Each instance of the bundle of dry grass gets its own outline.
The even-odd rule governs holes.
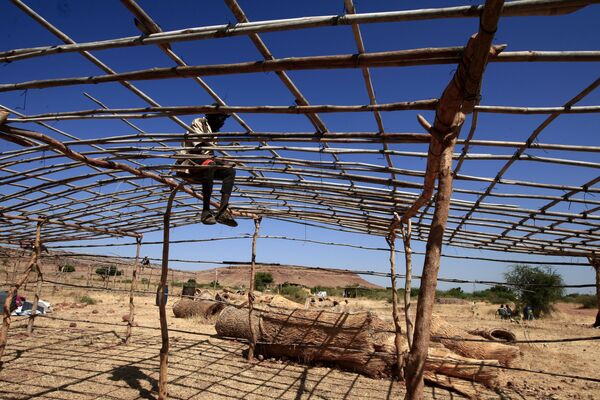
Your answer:
[[[468,331],[470,334],[482,337],[493,341],[506,342],[516,342],[516,335],[512,332],[503,328],[479,328],[474,330]]]
[[[432,340],[440,343],[448,349],[458,354],[468,358],[498,360],[501,365],[507,366],[519,356],[519,348],[497,342],[481,342],[480,337],[453,326],[447,323],[438,316],[432,316],[431,325],[431,330]]]
[[[314,364],[319,363],[337,366],[342,369],[361,373],[370,377],[389,377],[398,369],[398,362],[396,358],[394,341],[395,335],[389,324],[370,312],[350,314],[333,312],[325,310],[280,310],[271,312],[263,311],[252,317],[252,328],[257,338],[256,353],[269,357],[281,357],[290,358],[306,364]],[[498,359],[467,356],[440,346],[430,349],[426,364],[427,378],[431,382],[460,392],[468,396],[473,396],[474,392],[466,382],[451,384],[457,378],[492,386],[498,374]],[[220,313],[215,326],[218,336],[251,340],[250,324],[247,310],[228,306]],[[408,352],[408,346],[403,337],[401,343],[401,352]],[[509,347],[494,343],[483,343],[498,346]],[[441,320],[436,325],[443,325]]]
[[[226,306],[223,304],[218,302],[207,300],[201,300],[197,301],[188,299],[182,299],[173,304],[173,312],[176,318],[181,318],[202,317],[208,320],[214,319],[215,316]]]

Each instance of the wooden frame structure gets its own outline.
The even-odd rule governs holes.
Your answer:
[[[333,230],[366,233],[389,238],[393,284],[395,288],[395,237],[401,230],[407,262],[407,289],[410,289],[411,240],[428,241],[413,342],[410,320],[405,321],[412,344],[407,369],[409,399],[422,396],[422,366],[429,341],[428,326],[442,245],[518,253],[580,257],[591,260],[600,276],[597,264],[600,239],[600,201],[586,196],[600,193],[600,175],[582,182],[546,179],[509,179],[506,172],[522,164],[597,171],[600,146],[565,143],[536,142],[541,133],[560,115],[599,114],[600,106],[585,104],[585,100],[600,84],[598,77],[586,87],[573,90],[573,97],[563,104],[541,107],[480,104],[483,72],[487,63],[554,62],[588,63],[600,61],[600,51],[510,51],[510,46],[491,44],[501,18],[572,14],[596,1],[523,0],[511,2],[488,0],[485,5],[358,14],[351,0],[344,0],[346,14],[251,22],[236,0],[224,0],[239,23],[165,31],[133,0],[121,0],[142,35],[79,44],[20,0],[11,0],[16,6],[65,44],[0,50],[0,62],[42,59],[53,54],[76,53],[104,71],[103,75],[44,79],[0,84],[0,96],[13,91],[117,83],[149,105],[113,109],[86,93],[100,108],[26,115],[0,104],[0,143],[7,146],[0,156],[0,241],[13,245],[32,240],[44,222],[44,243],[105,238],[114,235],[135,237],[138,247],[130,294],[129,339],[134,316],[133,295],[135,289],[140,241],[144,233],[158,230],[164,222],[165,245],[161,285],[165,286],[169,228],[198,222],[201,196],[195,186],[173,179],[180,142],[189,125],[180,117],[213,112],[230,112],[243,131],[220,133],[214,150],[224,159],[235,162],[239,171],[231,206],[237,215],[254,219],[256,228],[253,240],[252,265],[261,217],[290,221],[300,220]],[[476,35],[464,46],[367,53],[360,25],[447,18],[481,19]],[[383,104],[377,102],[371,70],[377,68],[447,65],[460,66],[440,99],[403,99]],[[351,27],[357,53],[276,59],[260,34],[338,25]],[[356,105],[311,104],[286,71],[360,68],[369,103]],[[252,73],[272,71],[294,98],[295,106],[265,105],[229,106],[202,77]],[[212,65],[190,65],[171,47],[171,43],[246,35],[264,59]],[[161,105],[131,81],[190,78],[216,102],[212,105]],[[158,46],[177,66],[117,72],[90,51],[134,46]],[[507,141],[501,134],[491,139],[476,139],[479,114],[539,115],[544,120],[522,141]],[[252,113],[305,115],[315,132],[256,132],[240,115]],[[121,119],[136,133],[105,135],[84,139],[54,127],[48,122],[74,120],[92,122],[105,119]],[[331,132],[320,113],[372,113],[377,129],[372,132]],[[425,132],[389,132],[384,128],[382,113],[436,111],[432,125],[423,116],[415,115]],[[129,120],[167,118],[178,126],[175,132],[145,132]],[[498,173],[475,175],[460,172],[466,162],[492,161],[500,164]],[[398,167],[400,159],[428,159],[421,169]],[[166,364],[169,333],[162,329],[167,345],[161,352],[161,366]],[[467,137],[458,136],[468,113],[470,126]],[[161,370],[161,397],[166,397],[166,379]],[[398,333],[401,329],[394,296],[394,320]],[[167,325],[161,300],[161,324]],[[252,292],[248,295],[252,314]],[[573,203],[575,211],[564,207]]]

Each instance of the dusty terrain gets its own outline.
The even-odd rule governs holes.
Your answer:
[[[152,296],[136,297],[138,324],[129,345],[120,343],[126,329],[121,317],[127,313],[128,294],[111,294],[100,292],[87,292],[98,303],[92,305],[72,307],[84,292],[61,289],[54,293],[48,287],[43,298],[55,303],[56,311],[48,318],[38,318],[36,334],[30,338],[25,335],[24,317],[15,317],[0,377],[0,399],[156,399],[160,340],[158,325],[158,312]],[[169,393],[175,399],[397,399],[403,396],[403,384],[386,380],[374,380],[355,374],[322,367],[309,367],[286,361],[266,360],[249,365],[242,356],[246,344],[216,338],[213,326],[199,319],[175,319],[170,311],[174,298],[169,301],[169,325],[171,330],[170,380]],[[522,357],[512,370],[502,371],[498,390],[494,391],[479,387],[480,398],[511,399],[600,399],[600,383],[563,376],[580,376],[599,379],[600,361],[598,357],[600,341],[579,341],[566,343],[545,343],[521,344]],[[502,326],[512,329],[520,340],[597,336],[599,332],[586,326],[593,320],[594,310],[578,310],[574,305],[560,304],[554,317],[525,324],[516,324],[494,319],[495,306],[479,303],[456,305],[436,305],[436,312],[452,323],[464,328]],[[386,317],[391,314],[389,303],[369,300],[350,300],[356,309],[371,309]],[[443,390],[428,388],[427,398],[443,399],[461,397]],[[555,375],[525,372],[518,369],[546,371]]]

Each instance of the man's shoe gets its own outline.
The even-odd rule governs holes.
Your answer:
[[[226,209],[218,213],[216,220],[219,223],[232,227],[237,227],[238,223],[234,220],[229,210],[227,209]]]
[[[202,211],[201,218],[201,222],[206,225],[213,225],[217,222],[212,212],[208,210],[204,210],[206,211]]]

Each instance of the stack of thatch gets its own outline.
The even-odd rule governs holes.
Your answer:
[[[305,363],[322,363],[361,373],[371,377],[390,377],[398,368],[394,344],[395,335],[391,325],[370,312],[350,314],[321,310],[278,310],[257,312],[252,321],[252,328],[257,338],[256,354],[261,354],[267,357],[286,357]],[[444,322],[440,317],[433,318],[432,335],[434,339],[426,366],[426,380],[471,396],[475,393],[470,382],[478,382],[488,386],[493,385],[499,370],[495,366],[508,364],[518,356],[519,351],[517,347],[495,342],[488,342]],[[224,337],[250,340],[251,334],[247,309],[227,307],[218,315],[216,329],[219,336]],[[408,346],[403,337],[402,352],[408,352]]]

